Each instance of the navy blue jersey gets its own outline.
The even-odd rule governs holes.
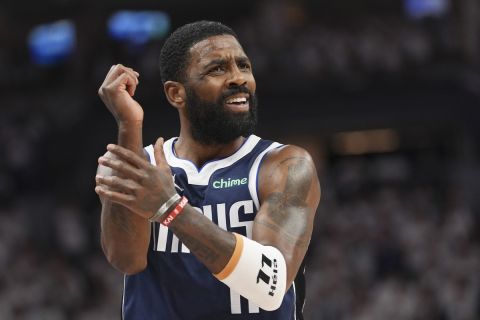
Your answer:
[[[304,301],[298,301],[297,296],[304,296],[304,287],[300,290],[293,285],[286,294],[280,308],[272,312],[267,312],[239,295],[214,277],[209,271],[168,228],[158,223],[152,223],[152,235],[149,248],[147,268],[142,272],[125,278],[122,312],[124,320],[150,319],[167,320],[180,319],[184,320],[205,319],[213,320],[244,319],[262,319],[281,320],[301,319],[301,309]],[[257,184],[258,169],[264,156],[268,151],[281,146],[277,143],[261,139],[252,134],[237,151],[229,157],[208,162],[199,170],[192,162],[176,157],[174,149],[176,137],[164,142],[164,153],[173,174],[174,183],[178,193],[187,197],[191,206],[223,229],[252,238],[252,225],[259,207]],[[150,158],[151,164],[155,164],[152,146],[147,146],[146,150]],[[298,276],[303,277],[302,269]]]

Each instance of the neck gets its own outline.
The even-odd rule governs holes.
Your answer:
[[[238,150],[246,139],[241,136],[229,143],[212,145],[206,145],[194,140],[191,134],[187,133],[183,130],[181,130],[180,135],[175,145],[175,151],[178,157],[191,161],[199,168],[203,166],[208,161],[230,156]]]

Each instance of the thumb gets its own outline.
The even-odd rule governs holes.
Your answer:
[[[164,153],[163,147],[164,143],[164,139],[161,137],[159,137],[156,142],[154,146],[154,155],[157,167],[158,166],[162,166],[167,165],[167,162]]]

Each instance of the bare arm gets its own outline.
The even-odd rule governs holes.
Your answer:
[[[286,147],[272,151],[265,160],[259,172],[259,190],[260,200],[262,204],[254,222],[253,231],[253,238],[261,244],[274,246],[280,250],[284,256],[287,266],[287,290],[295,278],[295,277],[306,253],[312,233],[314,218],[320,199],[320,187],[316,170],[310,155],[302,149],[292,146]]]
[[[253,228],[253,240],[265,245],[274,247],[280,250],[284,256],[287,266],[287,289],[291,286],[306,253],[312,233],[314,218],[320,197],[320,187],[315,167],[309,153],[297,147],[289,146],[270,152],[260,169],[259,175],[260,209],[255,218]],[[174,232],[212,273],[216,274],[224,268],[232,255],[235,245],[235,237],[229,232],[223,230],[188,206],[184,212],[175,219],[170,227]]]
[[[319,183],[313,163],[308,153],[299,148],[289,146],[271,153],[265,161],[260,170],[260,195],[262,204],[254,222],[253,239],[261,244],[276,247],[284,255],[287,266],[287,288],[290,286],[306,253],[313,228],[313,222],[320,195]],[[229,261],[235,248],[236,240],[233,234],[222,229],[187,205],[182,213],[170,224],[170,228],[200,261],[214,274],[220,272]],[[157,167],[152,166],[126,150],[117,146],[111,146],[110,150],[126,162],[133,163],[139,170],[145,170],[150,178],[142,182],[142,191],[127,196],[117,193],[113,193],[106,195],[114,201],[131,207],[134,211],[145,216],[154,211],[170,197],[166,196],[172,193],[162,191],[169,182],[173,191],[173,182],[167,174],[168,165],[163,155],[163,139],[155,145],[155,155]],[[106,181],[99,179],[111,187],[124,189],[128,193],[126,180]],[[134,175],[129,175],[129,179],[135,179]],[[151,203],[156,205],[149,206],[145,203]]]
[[[126,207],[112,201],[106,197],[99,195],[102,204],[101,219],[101,242],[104,253],[110,263],[121,272],[129,274],[137,273],[146,267],[146,258],[150,235],[150,223]],[[142,145],[142,133],[143,111],[139,104],[132,98],[138,81],[138,74],[131,69],[117,64],[111,68],[99,90],[99,94],[105,104],[116,120],[118,127],[118,144],[134,152],[139,156],[143,156]],[[112,177],[117,174],[110,168],[99,164],[96,176]],[[108,152],[103,157],[117,159],[114,155]],[[108,188],[100,183],[97,188]]]
[[[105,187],[95,189],[100,197],[115,203],[120,207],[129,208],[145,221],[155,213],[158,208],[170,198],[175,192],[170,169],[164,157],[163,150],[163,139],[160,138],[155,145],[155,156],[158,166],[153,166],[147,161],[129,150],[110,144],[108,148],[119,161],[104,157],[100,158],[100,163],[109,168],[110,172],[114,171],[119,173],[112,176],[97,174],[97,184]],[[192,207],[187,205],[183,211],[170,226],[173,231],[198,259],[213,273],[219,272],[227,263],[235,247],[235,238],[232,233],[225,231],[214,224],[207,218],[200,214]],[[117,244],[122,245],[118,241],[111,244]],[[136,181],[134,185],[130,181]]]
[[[106,197],[100,195],[100,199],[102,204],[101,215],[101,240],[102,248],[106,257],[110,264],[123,273],[132,274],[142,271],[146,267],[147,261],[146,259],[150,236],[150,223],[146,220],[125,206],[113,202]],[[115,175],[114,170],[100,164],[97,171],[97,176],[112,177]],[[108,151],[104,156],[113,160],[117,158]],[[100,182],[97,186],[106,188]],[[119,132],[119,140],[121,141],[121,135]]]

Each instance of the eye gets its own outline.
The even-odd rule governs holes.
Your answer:
[[[239,69],[244,70],[250,70],[251,68],[250,64],[246,62],[242,62],[238,64]]]
[[[214,67],[210,68],[208,72],[210,74],[220,74],[224,72],[225,70],[225,68],[223,66],[219,65]]]

